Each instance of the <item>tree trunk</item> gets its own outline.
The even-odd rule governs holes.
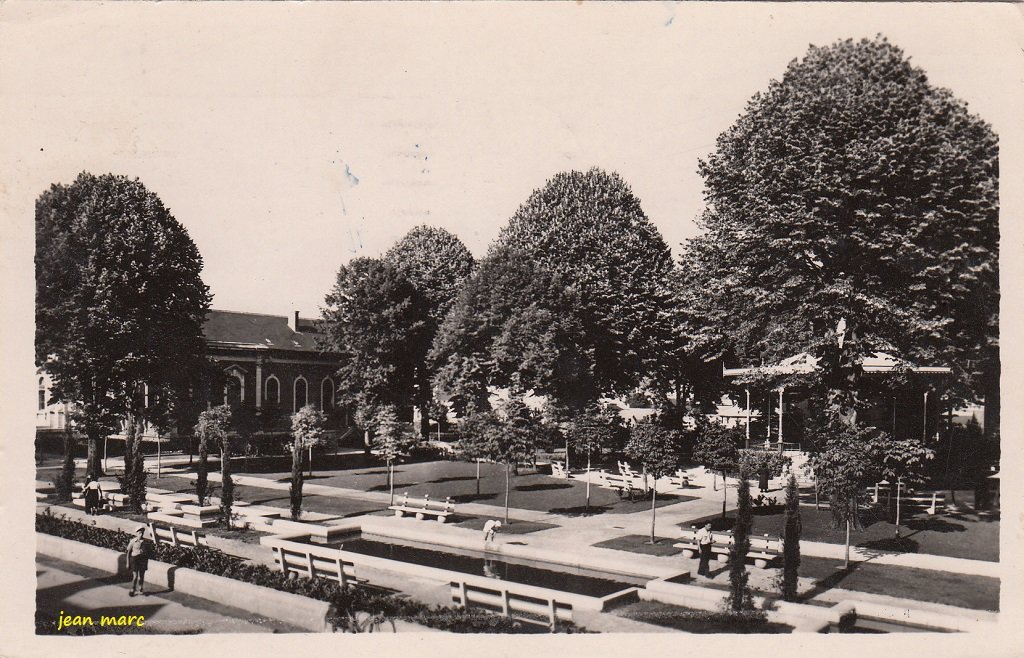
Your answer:
[[[157,436],[157,472],[156,476],[159,480],[161,476],[162,460],[162,442],[161,437]]]
[[[479,498],[480,494],[480,460],[478,457],[476,460],[476,494]]]
[[[394,505],[394,490],[393,467],[393,463],[390,459],[388,462],[388,474],[390,497],[390,501],[389,505],[392,506]]]
[[[506,463],[505,471],[506,479],[505,502],[504,504],[505,508],[505,517],[504,521],[506,525],[509,523],[509,516],[508,512],[509,508],[510,475],[510,464]]]
[[[651,531],[651,544],[654,545],[655,543],[655,532],[656,510],[656,487],[652,487],[652,508]]]
[[[566,437],[565,448],[565,470],[568,475],[570,467],[569,462],[569,441]]]
[[[723,495],[722,514],[722,518],[725,519],[726,517],[727,495],[727,485],[725,472],[723,469],[722,473],[723,477]]]
[[[897,480],[896,506],[895,529],[895,535],[898,539],[900,536],[900,513],[901,485],[901,481]]]
[[[586,500],[585,509],[586,513],[589,513],[590,498],[591,468],[591,456],[588,451],[587,470],[586,493]],[[568,472],[567,475],[568,478]]]
[[[108,467],[107,463],[108,457],[108,444],[109,436],[105,435],[103,439],[103,445],[102,468],[100,472],[105,474]],[[88,468],[91,457],[87,458],[87,468]],[[92,445],[91,441],[89,445]]]
[[[104,469],[101,464],[98,450],[99,436],[99,431],[95,428],[87,428],[86,432],[87,434],[87,476],[98,477],[104,473]]]
[[[222,481],[221,492],[221,509],[223,518],[226,528],[230,529],[232,525],[233,487],[233,482],[231,474],[231,449],[229,437],[225,436],[222,440],[221,445],[221,477]]]
[[[845,544],[845,549],[844,568],[849,568],[850,544],[850,521],[848,516],[846,521]],[[849,510],[847,510],[847,514],[849,514]]]
[[[309,448],[309,476],[312,477],[313,472],[312,449],[312,445],[310,445]]]

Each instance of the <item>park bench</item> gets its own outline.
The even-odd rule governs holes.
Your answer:
[[[765,534],[761,536],[755,535],[750,535],[750,547],[745,558],[753,559],[756,567],[763,568],[782,555],[782,539]],[[716,554],[717,561],[724,563],[728,562],[730,551],[734,541],[733,531],[712,531],[712,552]],[[692,558],[700,553],[696,535],[699,529],[692,525],[690,530],[684,530],[680,541],[674,544],[674,547],[683,549],[683,557]]]
[[[933,515],[937,513],[939,504],[945,505],[946,501],[945,492],[934,492],[930,495],[926,493],[917,494],[913,488],[908,486],[899,487],[901,504],[907,504],[919,506],[927,505],[926,514]],[[878,504],[880,500],[880,493],[894,493],[898,490],[886,481],[881,481],[867,488],[866,492],[873,504]]]
[[[629,497],[632,501],[633,492],[644,492],[642,478],[638,476],[617,474],[602,470],[597,472],[599,473],[603,486],[614,489],[621,498]]]
[[[565,469],[564,464],[557,462],[551,462],[551,466],[552,476],[558,478],[567,479],[569,476]]]
[[[170,544],[174,546],[188,546],[195,547],[208,545],[205,539],[205,535],[196,532],[195,530],[187,531],[178,530],[172,526],[164,527],[151,522],[148,524],[154,543],[158,544],[163,543]]]
[[[689,476],[681,470],[677,470],[676,474],[666,476],[667,481],[674,487],[679,488],[686,488],[690,486]]]
[[[454,505],[449,496],[444,502],[436,501],[431,501],[428,494],[421,500],[416,499],[410,500],[406,492],[401,501],[396,505],[389,506],[388,509],[395,511],[395,516],[401,518],[407,513],[414,515],[416,519],[422,520],[428,516],[434,516],[438,522],[444,523],[448,517],[454,514]]]
[[[221,514],[221,507],[212,505],[203,506],[188,504],[182,504],[176,509],[158,509],[148,512],[147,516],[150,520],[157,521],[194,528],[204,528],[218,525]]]
[[[352,562],[346,562],[335,549],[315,546],[301,547],[293,545],[286,546],[274,545],[272,548],[276,565],[280,568],[283,573],[292,574],[309,578],[322,578],[336,581],[344,586],[353,583],[365,582],[360,580],[356,577],[355,566]]]

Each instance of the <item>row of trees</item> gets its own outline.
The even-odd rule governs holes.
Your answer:
[[[620,176],[597,169],[558,173],[519,207],[479,264],[457,238],[441,228],[418,227],[381,258],[357,258],[343,266],[326,301],[324,346],[342,354],[338,394],[366,430],[392,427],[380,416],[418,408],[421,434],[439,401],[466,418],[490,413],[497,392],[517,409],[529,395],[543,397],[551,423],[584,426],[600,398],[643,391],[673,418],[714,402],[721,390],[720,362],[763,363],[804,351],[818,360],[819,370],[796,381],[816,403],[815,416],[838,420],[855,436],[865,435],[856,415],[876,385],[862,377],[861,360],[883,350],[902,362],[950,364],[955,372],[944,392],[949,401],[984,397],[987,407],[998,407],[998,141],[991,128],[948,91],[934,87],[898,48],[880,38],[813,48],[753,99],[732,127],[719,136],[714,153],[698,164],[706,185],[702,235],[687,242],[677,263],[636,197]],[[203,262],[190,237],[159,200],[136,179],[83,174],[71,186],[56,185],[39,197],[36,208],[37,360],[53,377],[53,397],[77,401],[75,420],[89,440],[89,474],[99,474],[98,440],[123,424],[127,435],[126,488],[145,496],[139,443],[145,422],[168,427],[189,390],[205,390],[211,377],[201,332],[211,295],[199,277]],[[844,470],[819,459],[819,473]],[[834,453],[820,441],[821,455]]]
[[[356,259],[341,268],[324,317],[331,347],[347,355],[341,374],[343,396],[370,415],[382,404],[427,406],[431,394],[462,416],[487,410],[497,390],[512,398],[543,396],[557,422],[579,418],[602,397],[627,395],[640,390],[681,419],[687,404],[707,408],[721,393],[720,363],[769,363],[803,352],[817,359],[818,371],[785,381],[753,377],[739,383],[767,389],[786,383],[803,388],[816,403],[815,415],[839,414],[853,428],[859,412],[878,389],[907,382],[907,370],[883,382],[865,380],[859,363],[876,352],[886,352],[902,364],[949,364],[954,372],[942,392],[949,404],[984,397],[988,406],[998,406],[998,146],[991,128],[946,90],[934,87],[897,47],[880,38],[811,48],[803,59],[792,61],[781,78],[753,97],[735,124],[718,138],[715,152],[698,164],[705,181],[706,209],[699,221],[704,233],[685,244],[678,262],[621,177],[598,169],[558,173],[519,207],[481,261],[475,264],[459,240],[441,229],[416,228],[381,259]]]

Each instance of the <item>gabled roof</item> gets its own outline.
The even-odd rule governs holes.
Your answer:
[[[289,327],[289,317],[229,311],[210,310],[204,325],[204,337],[209,344],[227,345],[255,349],[273,349],[312,352],[319,352],[316,343],[317,330],[312,320],[300,319],[297,327],[300,331],[294,331]]]

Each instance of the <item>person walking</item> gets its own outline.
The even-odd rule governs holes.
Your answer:
[[[95,476],[90,476],[84,490],[85,511],[90,515],[97,515],[100,505],[101,486]]]
[[[145,596],[144,585],[145,573],[148,567],[148,562],[151,552],[150,544],[145,537],[146,526],[139,526],[134,537],[129,542],[126,549],[126,553],[128,557],[128,565],[132,575],[132,588],[129,596],[135,596],[137,588],[139,594]]]
[[[698,569],[698,575],[706,577],[710,577],[710,571],[709,566],[711,554],[711,549],[713,541],[710,521],[702,529],[697,532],[696,537],[700,554],[700,559]]]

